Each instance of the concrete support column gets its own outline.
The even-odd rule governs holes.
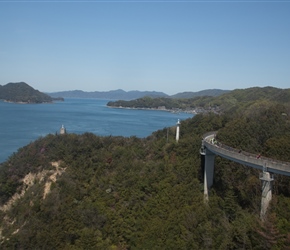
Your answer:
[[[273,180],[274,180],[269,172],[263,171],[264,172],[260,174],[260,178],[262,181],[262,192],[261,207],[260,216],[261,220],[264,220],[267,210],[267,209],[272,198],[272,192]]]
[[[209,188],[213,185],[214,167],[214,164],[215,154],[214,154],[210,151],[206,149],[205,152],[205,157],[204,174],[204,197],[207,202],[208,200],[208,192]]]

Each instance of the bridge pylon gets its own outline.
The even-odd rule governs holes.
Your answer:
[[[215,154],[206,148],[205,148],[203,144],[200,151],[200,154],[204,156],[204,197],[205,201],[208,201],[209,194],[209,190],[210,188],[213,184],[214,172],[214,168]]]
[[[263,167],[263,171],[264,172],[260,173],[260,179],[262,182],[262,193],[261,204],[260,217],[262,221],[264,220],[269,204],[272,199],[272,190],[274,178],[273,177],[273,173],[272,175],[269,171],[268,173],[266,166]]]

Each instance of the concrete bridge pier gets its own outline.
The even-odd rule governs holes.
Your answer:
[[[260,179],[262,182],[262,191],[261,206],[260,217],[262,221],[264,220],[267,210],[267,209],[272,198],[272,192],[273,182],[274,178],[272,177],[271,173],[266,171],[265,169],[261,174],[260,172]]]
[[[207,149],[205,149],[204,152],[205,161],[204,162],[204,195],[205,201],[208,201],[209,191],[210,188],[213,184],[214,170],[214,166],[215,154],[210,151]]]

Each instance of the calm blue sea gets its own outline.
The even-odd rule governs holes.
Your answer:
[[[109,100],[89,99],[65,99],[65,102],[56,102],[52,104],[20,104],[0,102],[0,162],[5,161],[13,152],[17,152],[17,149],[24,146],[42,136],[52,133],[59,133],[60,126],[64,125],[69,133],[81,134],[85,132],[91,132],[97,135],[105,136],[110,135],[117,136],[117,135],[129,137],[130,136],[145,137],[149,135],[154,131],[175,125],[178,119],[183,120],[192,117],[192,114],[180,113],[177,114],[163,111],[123,109],[111,108],[105,106]]]

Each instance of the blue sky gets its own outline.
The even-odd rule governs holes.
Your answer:
[[[86,91],[105,91],[119,89],[160,91],[170,94],[188,91],[198,91],[206,89],[231,89],[259,86],[272,86],[280,88],[290,88],[290,1],[145,1],[27,1],[0,1],[0,30],[1,34],[0,45],[0,86],[10,82],[24,81],[33,87],[44,92],[51,92],[80,89]]]

